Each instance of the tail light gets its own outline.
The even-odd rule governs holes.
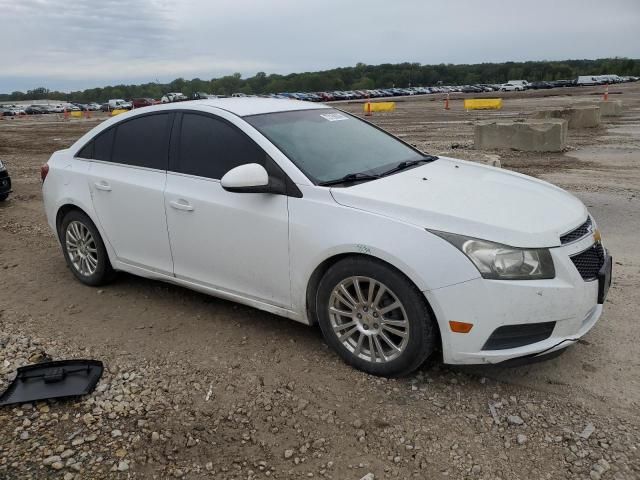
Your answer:
[[[43,181],[43,184],[49,172],[49,165],[47,164],[43,164],[45,165],[42,165],[40,171],[42,183]]]

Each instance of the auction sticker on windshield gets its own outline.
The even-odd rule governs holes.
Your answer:
[[[331,113],[327,114],[321,114],[321,118],[322,117],[329,121],[335,121],[346,120],[349,118],[348,117],[340,113]]]

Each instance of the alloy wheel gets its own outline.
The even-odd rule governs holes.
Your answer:
[[[67,227],[65,235],[66,250],[72,265],[81,275],[89,277],[95,273],[98,266],[98,252],[96,243],[90,230],[86,225],[78,221],[72,221]]]
[[[353,276],[343,280],[332,290],[328,307],[331,326],[340,343],[355,356],[364,360],[375,363],[386,363],[398,358],[406,349],[409,339],[409,321],[404,306],[395,293],[380,281],[364,276]]]

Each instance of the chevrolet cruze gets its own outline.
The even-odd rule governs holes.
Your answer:
[[[97,126],[69,148],[54,153],[42,170],[44,203],[49,224],[59,240],[67,263],[75,278],[88,285],[104,285],[117,270],[170,282],[277,314],[310,325],[318,323],[328,344],[348,363],[374,375],[395,376],[409,373],[436,351],[450,364],[483,364],[547,356],[575,342],[594,326],[601,314],[611,277],[611,262],[593,218],[579,200],[553,185],[519,174],[474,163],[425,154],[371,124],[327,106],[291,100],[232,98],[152,106],[122,114]]]

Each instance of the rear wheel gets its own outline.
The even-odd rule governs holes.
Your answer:
[[[381,262],[365,258],[355,257],[339,261],[329,269],[321,281],[318,289],[316,309],[320,326],[326,341],[347,363],[368,373],[381,376],[399,376],[407,374],[419,367],[435,349],[437,335],[433,318],[420,291],[401,273]]]
[[[92,286],[98,286],[106,283],[112,279],[114,275],[104,244],[98,231],[91,219],[81,211],[75,210],[65,215],[62,222],[60,232],[60,238],[66,262],[76,278],[84,284]]]

